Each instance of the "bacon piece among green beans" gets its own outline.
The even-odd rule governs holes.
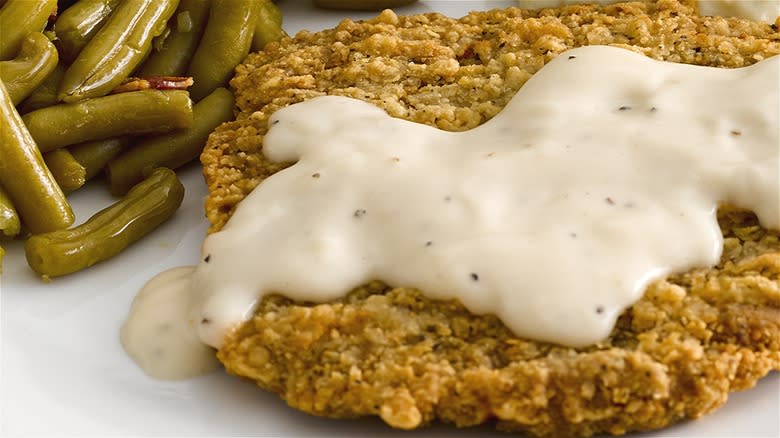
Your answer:
[[[23,222],[32,233],[40,233],[65,228],[73,223],[74,215],[63,193],[45,164],[39,150],[15,108],[2,81],[0,80],[0,183],[7,192]]]
[[[252,42],[252,38],[260,10],[260,2],[256,0],[214,0],[211,7],[208,21],[202,38],[193,56],[187,75],[193,77],[195,82],[190,92],[194,101],[198,101],[208,95],[217,88],[226,85],[233,74],[235,67],[248,55]]]
[[[165,168],[157,168],[148,178],[132,188],[123,199],[92,216],[87,222],[75,228],[36,235],[29,238],[25,244],[25,252],[29,266],[39,275],[50,277],[66,275],[84,269],[114,256],[133,243],[152,231],[173,216],[183,200],[184,188],[172,170]]]
[[[72,62],[86,45],[96,34],[122,0],[80,0],[61,12],[54,26],[54,30],[57,36],[57,43],[62,59],[68,63]]]
[[[23,39],[30,33],[43,31],[48,22],[50,16],[57,11],[57,0],[7,0],[0,11],[0,52],[0,60],[6,60],[14,58],[21,47]]]
[[[150,89],[122,93],[84,100],[70,104],[60,104],[44,108],[25,114],[23,120],[41,150],[45,152],[66,146],[89,141],[134,134],[160,133],[193,126],[192,104],[187,92],[180,90],[159,91]]]
[[[231,92],[224,88],[218,88],[193,107],[194,123],[190,129],[177,131],[164,135],[147,138],[114,159],[108,164],[106,173],[111,193],[115,195],[122,195],[153,169],[157,167],[164,167],[175,169],[195,159],[200,155],[209,135],[218,125],[233,118],[234,99]]]
[[[110,16],[106,22],[78,55],[66,72],[57,97],[64,102],[73,102],[87,98],[103,96],[109,93],[126,79],[147,56],[151,50],[153,39],[162,33],[168,20],[174,13],[178,5],[178,0],[123,0]]]
[[[5,84],[12,101],[16,105],[29,96],[51,74],[58,64],[58,53],[56,47],[43,33],[34,32],[28,34],[22,41],[17,57],[12,60],[0,61],[0,78]]]

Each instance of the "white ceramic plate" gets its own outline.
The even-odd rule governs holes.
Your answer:
[[[8,244],[0,299],[0,434],[72,436],[98,435],[265,436],[382,436],[425,437],[448,436],[467,437],[502,436],[487,428],[457,430],[441,425],[408,434],[390,429],[378,420],[338,421],[315,418],[290,409],[282,400],[247,383],[219,372],[189,381],[163,382],[147,378],[122,351],[117,334],[136,291],[154,274],[171,267],[198,262],[199,246],[207,227],[202,211],[202,202],[206,192],[198,167],[193,165],[181,173],[188,190],[182,207],[173,220],[113,260],[45,285],[27,268],[20,242]],[[733,395],[727,405],[713,415],[656,433],[633,436],[676,437],[780,437],[780,381],[776,372],[750,391]],[[285,28],[291,33],[303,28],[315,30],[335,25],[346,14],[313,10],[302,0],[285,0],[281,4],[285,14]],[[513,1],[427,1],[403,10],[404,14],[437,10],[456,17],[471,10],[512,5]],[[79,221],[83,221],[112,200],[98,181],[71,196]],[[355,18],[371,16],[354,14]]]

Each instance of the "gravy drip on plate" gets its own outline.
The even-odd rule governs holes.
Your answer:
[[[206,373],[217,368],[219,364],[211,347],[203,343],[198,337],[195,329],[201,321],[191,319],[192,296],[190,284],[194,267],[179,267],[161,273],[148,282],[135,298],[130,311],[131,316],[123,326],[120,333],[120,339],[125,350],[148,375],[160,379],[183,379]]]
[[[780,0],[699,0],[698,2],[700,13],[704,15],[712,16],[735,17],[743,18],[773,23],[780,14]],[[581,4],[596,4],[605,5],[623,2],[631,0],[518,0],[520,7],[532,9],[547,8],[555,8],[568,5]]]
[[[433,299],[459,299],[472,313],[495,313],[519,337],[582,347],[606,339],[620,313],[639,299],[648,284],[671,273],[718,263],[723,241],[716,219],[717,204],[726,202],[755,211],[764,227],[780,228],[779,109],[780,56],[749,67],[730,70],[660,62],[624,49],[595,46],[571,50],[557,57],[530,79],[500,114],[476,129],[458,134],[394,118],[369,103],[342,97],[320,97],[279,110],[269,121],[271,127],[264,140],[264,152],[270,160],[298,162],[262,182],[239,206],[223,230],[209,236],[203,244],[203,260],[192,274],[188,321],[207,321],[197,327],[199,339],[218,349],[228,332],[248,318],[264,295],[278,291],[296,300],[320,302],[341,298],[348,290],[371,280],[418,288]],[[134,307],[127,324],[148,318]]]

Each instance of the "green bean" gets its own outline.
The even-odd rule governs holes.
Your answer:
[[[35,272],[45,277],[51,277],[65,275],[84,269],[114,256],[125,248],[153,230],[172,216],[183,200],[184,188],[172,170],[165,168],[158,168],[148,178],[131,189],[123,199],[92,216],[86,223],[72,229],[31,236],[25,244],[25,252],[28,263]]]
[[[65,192],[69,192],[77,190],[85,184],[86,180],[86,170],[84,166],[80,164],[66,148],[60,148],[43,154],[44,161],[60,187]]]
[[[273,0],[261,0],[261,15],[264,20],[272,22],[278,26],[282,26],[283,22],[283,16],[281,11],[275,4]]]
[[[151,49],[153,39],[162,32],[167,21],[174,12],[178,4],[178,0],[123,0],[96,34],[86,45],[65,73],[58,95],[59,99],[65,102],[73,102],[86,98],[104,96],[125,80],[147,56]]]
[[[261,51],[270,42],[279,40],[287,36],[286,32],[282,28],[282,14],[278,7],[270,0],[260,0],[260,13],[255,28],[251,48],[252,51]]]
[[[164,167],[175,169],[197,158],[202,150],[210,133],[220,124],[231,119],[233,115],[234,100],[232,94],[226,88],[219,88],[196,104],[193,109],[194,117],[193,127],[187,130],[178,131],[165,135],[152,137],[145,139],[113,160],[108,164],[106,173],[111,193],[115,195],[120,195],[124,193],[134,184],[141,180],[151,170],[157,167]]]
[[[86,169],[85,180],[90,180],[104,169],[108,163],[130,145],[131,141],[131,137],[120,137],[88,142],[68,147],[73,157]]]
[[[57,64],[54,69],[35,90],[31,93],[29,97],[23,101],[18,106],[18,111],[22,114],[53,105],[58,104],[57,95],[57,91],[60,83],[65,72],[65,67],[61,64]]]
[[[35,32],[29,34],[23,39],[21,47],[16,58],[8,61],[0,61],[0,77],[4,82],[14,104],[18,104],[35,90],[57,66],[58,62],[57,49],[43,33]]]
[[[62,59],[69,64],[75,59],[79,53],[100,29],[107,20],[112,11],[116,9],[121,0],[80,0],[59,15],[53,28],[58,38],[57,43]]]
[[[12,237],[19,234],[21,227],[20,218],[10,199],[4,189],[0,185],[0,236]]]
[[[197,101],[209,94],[215,89],[226,84],[232,75],[235,68],[246,56],[250,50],[254,28],[259,15],[260,3],[255,0],[214,0],[212,4],[207,25],[202,38],[193,56],[187,75],[193,77],[195,82],[190,91],[193,100]]]
[[[45,27],[50,16],[56,11],[57,5],[56,0],[8,0],[0,11],[0,28],[2,32],[2,38],[0,38],[0,60],[6,60],[14,58],[21,47],[22,41],[29,32],[41,32]]]
[[[153,52],[141,68],[137,76],[143,77],[154,76],[180,76],[184,74],[202,35],[208,18],[209,0],[181,0],[178,9],[170,21],[169,26],[171,32],[166,36],[159,49]]]
[[[0,184],[4,187],[26,226],[34,234],[64,228],[73,223],[74,215],[63,193],[46,167],[40,152],[14,106],[3,83],[0,79],[0,158]]]
[[[192,105],[187,92],[180,90],[161,91],[157,90],[142,90],[89,99],[70,104],[60,104],[44,108],[25,114],[23,120],[42,152],[46,152],[61,147],[84,142],[132,134],[158,133],[193,126]]]

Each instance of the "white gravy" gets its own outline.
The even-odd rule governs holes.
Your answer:
[[[780,0],[699,0],[698,3],[700,12],[702,15],[744,18],[773,23],[780,14]],[[567,5],[580,4],[596,4],[605,5],[628,1],[631,0],[518,0],[520,7],[532,9],[547,8],[554,8]]]
[[[191,276],[195,267],[180,267],[163,272],[148,282],[135,298],[130,309],[130,316],[121,329],[120,336],[123,347],[135,362],[150,376],[159,379],[182,379],[197,376],[217,368],[219,364],[215,356],[214,349],[204,343],[198,338],[196,328],[201,321],[190,319],[190,308],[196,304],[191,301]]]
[[[648,284],[671,273],[718,263],[723,243],[714,212],[721,201],[754,210],[765,227],[780,228],[778,109],[780,57],[774,57],[750,67],[730,70],[660,62],[623,49],[597,46],[574,49],[562,54],[531,78],[498,116],[475,129],[457,134],[394,118],[369,103],[342,97],[321,97],[285,108],[272,115],[263,150],[270,160],[298,162],[265,180],[241,203],[224,229],[207,237],[202,248],[203,259],[192,275],[188,316],[179,308],[155,309],[181,321],[198,321],[198,336],[204,343],[218,348],[229,331],[248,318],[264,294],[279,291],[294,299],[321,302],[338,298],[356,286],[376,278],[394,286],[418,287],[433,299],[459,299],[472,313],[495,313],[517,336],[573,346],[586,346],[607,338],[619,313],[639,299]],[[140,304],[132,308],[127,325],[155,325]],[[164,293],[166,280],[154,279],[141,294]],[[139,339],[140,349],[153,349],[146,339]]]

